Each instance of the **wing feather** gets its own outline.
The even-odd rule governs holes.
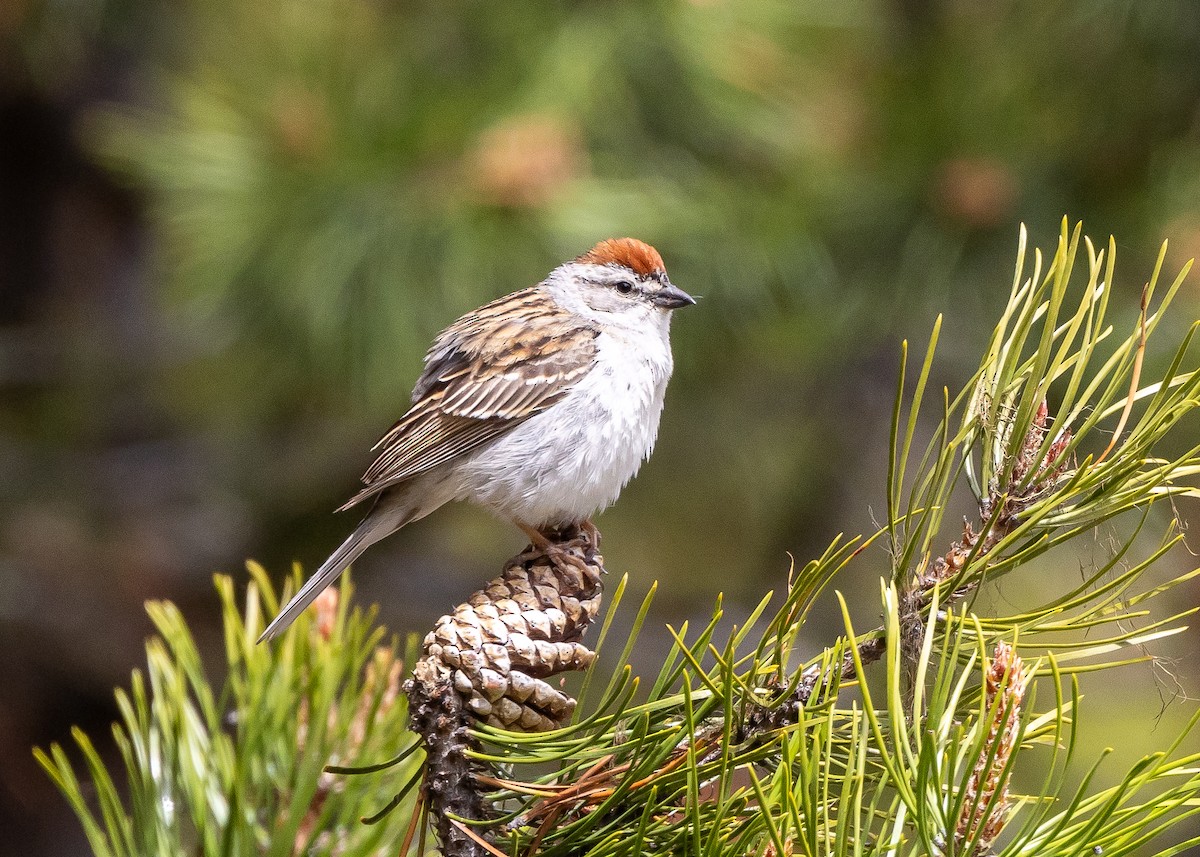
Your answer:
[[[509,295],[464,316],[440,334],[426,356],[425,369],[414,388],[412,408],[372,447],[379,455],[363,476],[364,488],[341,508],[346,509],[381,491],[446,462],[500,436],[561,399],[594,365],[598,329],[557,306],[541,288],[535,287]]]

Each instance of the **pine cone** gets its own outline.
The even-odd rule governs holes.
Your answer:
[[[588,668],[596,656],[579,641],[600,608],[603,560],[585,535],[575,533],[571,540],[553,545],[557,563],[546,553],[531,547],[508,562],[501,575],[450,614],[442,616],[424,640],[424,661],[431,672],[448,676],[470,712],[490,725],[523,731],[539,731],[558,728],[572,716],[576,701],[545,680],[562,672]]]
[[[531,546],[507,562],[501,575],[449,614],[441,617],[424,641],[423,652],[405,689],[409,697],[411,726],[423,738],[427,752],[425,793],[444,854],[456,857],[487,857],[486,849],[451,822],[451,816],[474,820],[487,820],[493,814],[471,775],[478,767],[467,752],[474,744],[467,730],[472,719],[518,731],[542,731],[561,727],[574,713],[576,701],[546,681],[558,673],[590,667],[596,656],[580,642],[600,607],[604,569],[593,532],[573,530],[553,536],[546,552]]]

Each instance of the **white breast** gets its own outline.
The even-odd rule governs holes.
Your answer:
[[[486,506],[501,516],[541,527],[581,522],[612,503],[651,452],[656,436],[672,361],[665,325],[661,336],[640,336],[635,347],[618,332],[603,332],[597,339],[597,364],[561,401],[489,445],[454,464],[455,499],[468,500]]]

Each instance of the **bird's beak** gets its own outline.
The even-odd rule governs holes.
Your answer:
[[[657,307],[668,309],[674,309],[696,304],[695,299],[685,292],[672,284],[668,283],[653,294],[652,301]]]

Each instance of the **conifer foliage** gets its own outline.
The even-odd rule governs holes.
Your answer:
[[[1080,698],[1077,675],[1151,660],[1159,640],[1179,632],[1195,608],[1170,606],[1200,569],[1162,574],[1183,547],[1176,512],[1199,496],[1200,450],[1194,432],[1200,377],[1191,345],[1200,322],[1174,328],[1163,320],[1188,271],[1163,281],[1164,251],[1141,293],[1115,285],[1115,243],[1099,248],[1065,223],[1054,253],[1029,252],[1022,232],[1011,294],[974,374],[956,394],[930,389],[940,319],[913,373],[904,347],[890,438],[885,522],[868,537],[834,538],[822,556],[794,568],[782,597],[765,596],[748,620],[725,631],[720,601],[706,627],[672,629],[674,644],[656,677],[643,682],[627,665],[654,588],[614,661],[610,631],[627,586],[617,580],[593,647],[617,667],[606,678],[579,640],[598,608],[602,560],[584,544],[583,574],[568,592],[540,556],[524,554],[427,637],[405,700],[396,645],[385,646],[369,615],[348,608],[349,584],[299,622],[275,650],[252,645],[265,616],[278,606],[266,575],[255,565],[241,606],[229,578],[217,579],[225,614],[228,677],[216,683],[205,674],[184,620],[170,604],[149,606],[160,636],[147,645],[148,669],[117,695],[123,720],[113,729],[122,764],[110,773],[87,735],[75,733],[88,782],[81,781],[65,749],[55,746],[37,756],[77,810],[95,854],[396,854],[438,846],[445,854],[566,855],[981,855],[1179,854],[1200,842],[1187,822],[1200,812],[1200,756],[1183,750],[1191,726],[1103,788],[1075,739],[1078,722],[1114,699]],[[1070,548],[1103,528],[1088,573],[1050,573],[1035,602],[1005,616],[983,610],[977,596],[996,580],[1029,568],[1075,567]],[[830,592],[849,565],[881,563],[878,598]],[[815,608],[841,611],[843,634],[817,648],[800,635]],[[573,698],[550,683],[558,672],[592,665]],[[1121,294],[1139,295],[1138,311],[1122,322],[1109,317]],[[432,783],[449,759],[459,773],[452,790]],[[854,615],[881,614],[878,627],[856,628]],[[1183,331],[1173,351],[1156,344],[1171,329]],[[966,521],[955,522],[964,489],[972,496]]]

